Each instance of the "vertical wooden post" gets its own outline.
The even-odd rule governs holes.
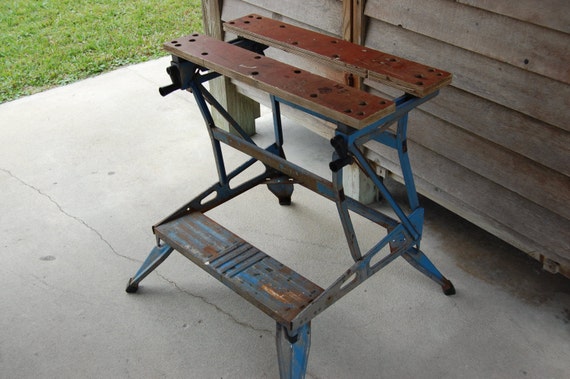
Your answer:
[[[355,163],[344,168],[343,177],[343,184],[344,192],[349,196],[360,201],[365,204],[368,204],[376,201],[378,196],[376,188],[373,183],[359,168]],[[342,25],[343,39],[358,44],[363,44],[365,35],[364,10],[365,0],[343,0],[343,16]],[[362,79],[351,74],[346,74],[345,79],[346,84],[356,88],[362,88]]]
[[[246,132],[251,135],[255,134],[255,119],[260,116],[260,108],[258,103],[247,97],[238,93],[237,88],[231,82],[231,80],[225,77],[219,77],[209,82],[209,90],[220,103]],[[220,40],[224,39],[221,16],[223,0],[202,0],[203,22],[205,34],[211,36]],[[213,109],[213,114],[214,120],[217,126],[229,132],[234,132],[226,120]]]

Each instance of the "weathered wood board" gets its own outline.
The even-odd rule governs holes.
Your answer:
[[[415,175],[417,188],[423,194],[431,199],[544,263],[546,268],[553,272],[560,272],[570,278],[570,259],[567,254],[570,248],[569,221],[552,214],[502,187],[497,185],[428,149],[411,142],[409,150],[415,152],[412,156],[415,171],[420,174]],[[381,146],[371,146],[368,156],[383,166],[401,181],[401,177],[396,158],[391,151]],[[429,167],[437,167],[441,175],[435,175]],[[550,235],[544,235],[544,230],[550,230]]]
[[[425,63],[452,72],[454,76],[453,86],[532,117],[538,119],[570,132],[570,86],[553,79],[532,73],[513,66],[445,43],[371,18],[369,22],[366,45],[393,54],[400,54],[403,58],[420,60]],[[470,104],[466,104],[466,113]]]
[[[422,0],[420,4],[413,0],[368,0],[366,10],[370,17],[437,39],[450,45],[465,49],[568,84],[570,83],[570,47],[559,32],[534,25],[446,0]],[[558,54],[551,54],[554,50]]]
[[[570,3],[566,0],[522,0],[512,1],[504,0],[500,1],[494,0],[455,0],[459,3],[465,4],[530,23],[542,26],[570,34]]]

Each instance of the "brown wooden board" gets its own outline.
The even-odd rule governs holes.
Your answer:
[[[454,75],[453,86],[473,94],[530,116],[570,132],[570,86],[559,81],[554,80],[443,42],[381,21],[370,19],[369,21],[366,45],[393,54],[401,54],[404,58],[421,60],[427,64],[453,71]],[[470,103],[466,103],[461,106],[465,113],[474,113]]]
[[[489,141],[530,159],[544,166],[570,177],[570,134],[541,121],[451,86],[440,95],[421,106],[421,110],[446,122]],[[370,87],[370,92],[379,96],[392,98],[397,95],[397,91],[389,87],[370,81],[364,83]],[[466,111],[465,104],[469,104],[469,111]]]
[[[394,25],[444,42],[532,72],[570,84],[570,35],[486,11],[447,0],[422,0],[420,5],[415,0],[372,0],[367,3],[366,14],[371,17]]]
[[[395,110],[395,106],[392,101],[343,85],[333,81],[230,44],[196,33],[165,43],[164,48],[172,54],[217,72],[233,79],[239,80],[296,104],[343,123],[354,128],[359,129],[381,119]]]
[[[328,36],[258,15],[249,15],[244,17],[224,23],[225,30],[245,38],[280,48],[286,51],[310,57],[328,65],[334,65],[346,71],[364,78],[369,78],[395,87],[417,96],[423,97],[437,90],[451,82],[452,75],[448,72],[424,65],[376,50],[351,43],[338,38]]]
[[[521,0],[513,1],[481,0],[455,0],[459,3],[465,4],[492,12],[534,24],[561,31],[570,34],[570,2],[567,0]]]
[[[342,24],[343,2],[338,0],[313,0],[293,1],[271,0],[243,0],[242,3],[249,3],[266,11],[274,18],[298,25],[306,28],[318,30],[325,33],[338,36],[342,35]],[[232,18],[223,20],[228,20],[252,13],[260,14],[257,12],[250,12],[242,11],[241,13]],[[236,2],[234,0],[228,2]]]
[[[488,217],[503,225],[503,227],[519,233],[527,239],[531,240],[540,253],[550,256],[555,261],[557,256],[570,259],[570,221],[479,175],[410,140],[408,145],[415,178],[419,181],[424,180],[433,186],[428,191],[420,190],[425,196],[436,199],[441,196],[450,196],[455,197],[465,203],[461,212],[455,211],[476,222],[477,217]],[[366,145],[370,149],[367,154],[368,158],[400,176],[397,154],[391,149],[372,141]],[[506,239],[511,243],[529,253],[533,249],[516,242],[516,240]],[[486,222],[477,222],[485,229],[492,226]],[[437,170],[432,169],[437,166]]]

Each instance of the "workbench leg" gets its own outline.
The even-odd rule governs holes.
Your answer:
[[[173,248],[168,245],[164,244],[163,245],[154,247],[140,268],[137,272],[134,277],[129,280],[126,290],[127,293],[133,293],[137,292],[138,288],[138,283],[154,270],[157,267],[168,257],[173,250]]]
[[[269,190],[279,199],[279,205],[291,205],[291,200],[292,194],[294,190],[294,185],[290,181],[288,177],[281,177],[279,178],[273,179],[273,182],[267,185]]]
[[[455,289],[452,283],[448,279],[444,277],[427,257],[420,249],[413,248],[401,255],[406,259],[406,261],[419,271],[440,285],[441,285],[444,294],[448,296],[453,295],[456,293]]]
[[[283,379],[301,379],[305,377],[310,346],[310,322],[298,329],[292,337],[286,327],[278,323],[276,325],[276,338],[280,378]]]

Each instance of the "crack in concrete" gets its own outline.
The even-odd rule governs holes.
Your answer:
[[[119,253],[103,236],[99,231],[87,223],[82,219],[69,213],[62,208],[60,204],[56,201],[49,195],[38,188],[26,182],[8,170],[0,167],[0,171],[2,171],[23,185],[31,189],[47,199],[54,205],[55,205],[60,212],[66,216],[78,222],[97,235],[100,240],[107,245],[112,252],[116,255],[127,260],[140,263],[140,261]]]
[[[102,242],[105,243],[114,254],[130,261],[140,263],[140,260],[137,260],[119,253],[103,236],[100,232],[80,218],[69,213],[61,207],[62,206],[49,195],[38,188],[26,182],[8,170],[0,167],[0,171],[2,171],[23,185],[31,189],[47,199],[64,215],[78,222],[97,235]],[[239,320],[234,316],[217,305],[209,301],[205,297],[194,294],[180,287],[176,282],[169,279],[155,270],[155,272],[160,278],[174,286],[179,291],[202,301],[206,304],[211,306],[226,316],[235,323],[243,327],[259,332],[273,335],[273,331],[265,329],[257,328],[252,325]]]
[[[217,305],[211,302],[205,297],[195,294],[180,287],[176,282],[169,279],[157,271],[155,271],[160,278],[174,286],[177,290],[187,295],[200,300],[206,304],[211,306],[221,313],[225,315],[238,325],[251,329],[257,332],[267,333],[272,335],[273,331],[265,329],[257,328],[252,325],[239,320],[234,316],[230,313],[221,308]]]
[[[275,332],[271,330],[265,329],[257,328],[250,324],[241,321],[237,319],[230,313],[224,310],[217,305],[209,301],[205,297],[197,295],[182,288],[178,286],[176,282],[169,279],[161,274],[157,271],[155,271],[160,278],[174,286],[177,290],[189,296],[200,300],[206,304],[211,306],[219,312],[227,316],[231,320],[237,324],[246,328],[253,330],[257,332],[266,333],[273,336]],[[320,379],[320,378],[312,374],[307,369],[306,376],[308,378]]]

